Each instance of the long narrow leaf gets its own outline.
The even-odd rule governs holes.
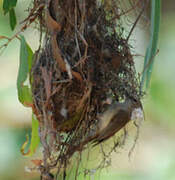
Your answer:
[[[11,30],[14,30],[17,23],[16,16],[14,8],[12,8],[9,12],[9,17]]]
[[[160,18],[161,10],[161,0],[152,0],[151,9],[151,27],[150,32],[151,30],[151,35],[148,47],[147,48],[147,49],[144,62],[144,68],[143,66],[144,71],[142,77],[141,85],[141,89],[143,89],[143,87],[146,80],[146,89],[147,87],[148,89],[151,76],[154,63],[154,59],[156,55],[157,51],[157,47],[159,34]]]
[[[17,2],[17,0],[3,0],[3,8],[4,14],[5,14],[10,11],[10,10],[16,6]]]
[[[18,98],[21,103],[25,106],[31,105],[32,103],[32,99],[31,90],[29,86],[30,85],[24,85],[25,81],[26,81],[29,74],[30,69],[31,71],[31,67],[32,61],[33,53],[31,49],[25,40],[23,36],[21,36],[20,56],[20,62],[18,74],[17,82]]]
[[[16,26],[17,22],[16,16],[15,9],[17,2],[17,0],[3,0],[3,11],[5,16],[8,12],[9,14],[9,19],[11,30],[14,30]]]

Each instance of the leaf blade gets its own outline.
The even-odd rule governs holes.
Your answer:
[[[18,0],[3,0],[3,8],[4,14],[8,13],[12,8],[16,7],[17,1]]]
[[[9,12],[9,18],[11,30],[14,30],[16,26],[17,23],[16,16],[14,8],[12,8]]]
[[[38,121],[35,117],[33,113],[32,115],[32,131],[31,138],[31,142],[29,142],[29,137],[27,134],[26,139],[26,140],[22,146],[20,150],[22,154],[22,155],[27,156],[31,156],[35,153],[38,146],[40,142],[39,134],[38,131],[39,125]],[[28,148],[27,152],[25,152],[25,148],[29,145],[27,144],[31,144],[29,146],[29,150]]]
[[[154,59],[156,55],[157,51],[158,40],[159,34],[160,24],[161,6],[161,0],[152,0],[151,15],[151,27],[150,29],[151,35],[148,47],[147,48],[145,57],[144,61],[143,72],[141,82],[141,90],[143,89],[144,85],[146,85],[146,89],[148,89],[151,77],[153,67],[154,63]]]
[[[153,5],[152,12],[152,21],[151,19],[152,25],[151,29],[152,35],[152,44],[151,55],[150,64],[147,72],[147,76],[146,87],[148,89],[151,76],[154,63],[154,60],[153,61],[152,58],[154,59],[155,56],[156,56],[157,50],[158,41],[160,25],[160,21],[161,7],[161,0],[155,0],[153,1],[152,2],[152,7]]]
[[[32,104],[32,98],[31,87],[30,89],[29,85],[24,85],[24,84],[28,77],[29,73],[31,69],[31,66],[33,57],[33,53],[30,47],[25,40],[26,39],[22,36],[21,35],[20,56],[20,60],[18,74],[17,80],[17,84],[18,98],[21,103],[25,106],[29,106],[27,105]]]

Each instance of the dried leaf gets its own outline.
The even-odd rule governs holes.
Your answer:
[[[57,61],[59,66],[61,70],[65,72],[66,70],[66,66],[64,60],[62,59],[60,49],[58,47],[57,42],[56,35],[54,35],[51,40],[52,45],[53,55],[56,60]]]
[[[5,39],[9,40],[9,38],[5,36],[0,36],[0,41],[1,39]]]
[[[49,10],[47,10],[46,15],[46,24],[48,28],[51,32],[59,32],[61,29],[60,23],[59,25],[51,16],[49,12]]]
[[[40,166],[41,165],[43,161],[39,159],[35,159],[30,161],[36,166]]]
[[[52,43],[52,47],[53,55],[55,59],[58,63],[60,68],[63,72],[66,72],[67,71],[65,62],[64,61],[62,57],[61,58],[61,53],[59,48],[57,44],[57,41],[56,36],[55,34],[52,38],[51,43]],[[71,71],[71,72],[76,79],[80,81],[84,81],[83,80],[80,74],[79,73],[72,70]]]
[[[48,101],[51,95],[51,80],[52,76],[51,72],[48,73],[46,69],[46,68],[41,67],[42,76],[44,80],[45,87],[47,100]]]

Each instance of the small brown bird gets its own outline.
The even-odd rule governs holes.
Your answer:
[[[98,131],[93,141],[95,144],[96,145],[108,139],[112,136],[122,128],[133,118],[135,118],[136,117],[132,117],[133,111],[134,113],[136,109],[140,108],[143,114],[141,102],[140,101],[138,102],[134,100],[130,99],[128,99],[124,101],[126,102],[120,103],[116,102],[113,104],[109,105],[109,107],[99,118]]]

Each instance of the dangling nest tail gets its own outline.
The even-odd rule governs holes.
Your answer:
[[[44,154],[43,163],[40,168],[43,179],[51,179],[50,170],[56,168],[59,173],[62,168],[65,170],[72,155],[77,151],[81,151],[85,148],[87,143],[92,140],[92,136],[96,133],[98,124],[98,115],[104,112],[107,106],[114,101],[122,102],[129,98],[139,101],[142,95],[139,91],[139,82],[136,75],[133,59],[128,42],[128,38],[124,36],[122,24],[120,17],[121,12],[120,1],[115,0],[102,1],[88,0],[84,1],[80,0],[48,0],[39,17],[39,21],[42,28],[45,29],[45,41],[42,48],[35,53],[35,59],[31,73],[32,90],[34,106],[34,112],[39,122],[40,137],[44,150]],[[40,7],[43,1],[39,0],[34,0],[34,5]]]

